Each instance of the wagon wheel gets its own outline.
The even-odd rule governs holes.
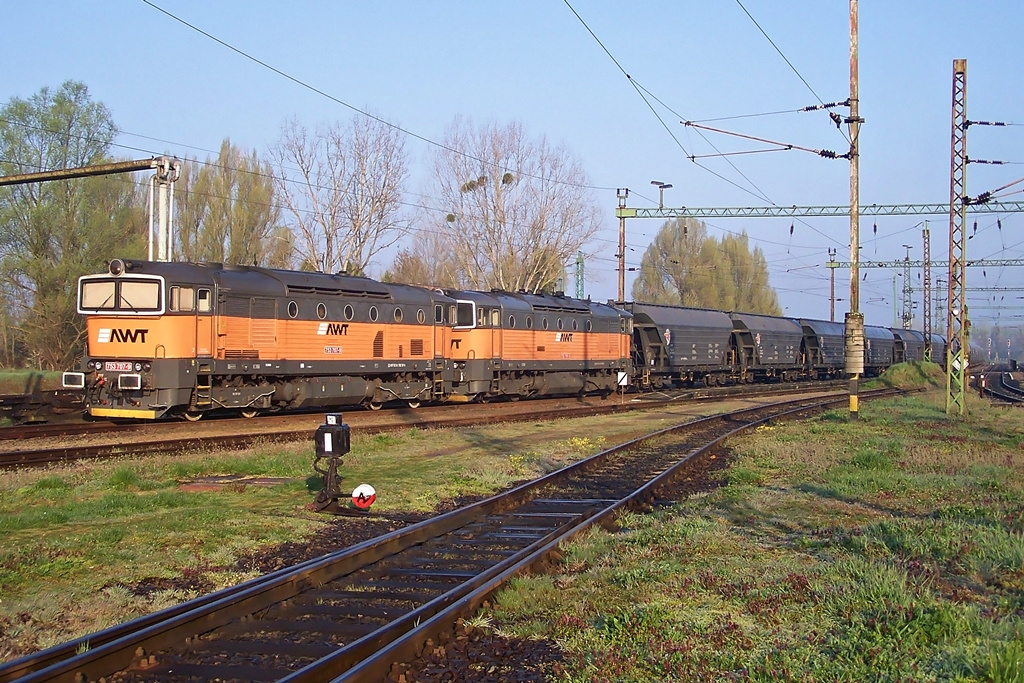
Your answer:
[[[245,418],[249,419],[253,418],[258,415],[259,411],[254,408],[247,408],[240,411],[241,416]]]
[[[422,403],[418,400],[408,400],[406,403],[408,408],[415,410],[419,408]]]
[[[188,421],[193,422],[197,422],[203,417],[204,413],[199,411],[186,411],[181,415]]]
[[[383,404],[380,402],[370,402],[368,405],[371,410],[376,411],[380,410],[381,409]]]

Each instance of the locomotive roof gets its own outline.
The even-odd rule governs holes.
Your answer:
[[[342,274],[285,270],[210,262],[199,263],[185,262],[156,262],[132,260],[125,260],[126,267],[124,275],[129,277],[133,274],[150,274],[162,276],[169,281],[192,284],[218,284],[223,287],[250,294],[270,296],[285,296],[295,294],[308,294],[326,296],[349,296],[391,300],[395,287],[369,278]],[[418,299],[417,292],[422,293],[424,301],[430,298],[426,290],[401,285],[404,299]]]

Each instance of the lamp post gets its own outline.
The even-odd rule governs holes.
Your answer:
[[[664,189],[668,189],[674,187],[670,184],[664,183],[660,181],[652,180],[651,184],[658,187],[659,191],[659,210],[663,209],[664,205],[663,198]]]

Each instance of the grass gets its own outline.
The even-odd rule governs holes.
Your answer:
[[[56,371],[46,371],[31,369],[2,369],[0,373],[0,394],[21,394],[60,389],[62,372]]]
[[[941,393],[865,403],[855,424],[839,410],[805,422],[777,424],[731,442],[735,458],[720,489],[651,515],[626,515],[619,533],[596,530],[565,550],[560,574],[520,578],[500,593],[484,622],[508,636],[557,640],[565,655],[554,681],[744,680],[1023,681],[1024,677],[1024,460],[1020,445],[1024,413],[971,400],[968,420],[946,419]]]
[[[0,662],[74,638],[195,596],[195,590],[181,588],[135,591],[137,585],[171,585],[170,579],[190,576],[203,586],[224,587],[248,578],[238,562],[251,553],[289,541],[312,539],[329,524],[345,524],[344,518],[324,517],[306,508],[322,485],[312,468],[313,443],[287,445],[264,444],[242,452],[222,453],[200,452],[179,455],[86,462],[45,470],[11,471],[0,478]],[[342,459],[343,491],[367,481],[379,491],[374,512],[432,511],[439,503],[466,496],[484,495],[555,469],[607,446],[663,426],[665,416],[623,416],[434,431],[411,429],[398,434],[372,435],[354,434],[352,452]],[[230,475],[280,478],[280,483],[269,486],[235,485],[200,491],[183,489],[180,483],[202,477]]]

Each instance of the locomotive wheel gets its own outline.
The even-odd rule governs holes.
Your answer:
[[[240,411],[242,417],[249,419],[253,418],[257,416],[259,412],[257,409],[244,409]]]
[[[382,407],[383,404],[379,402],[370,402],[368,405],[371,410],[375,411],[379,411]]]
[[[203,416],[204,412],[194,411],[186,411],[181,415],[188,421],[192,422],[196,422],[200,420]]]
[[[421,404],[419,400],[410,400],[405,403],[407,403],[407,407],[414,410],[419,408]]]

